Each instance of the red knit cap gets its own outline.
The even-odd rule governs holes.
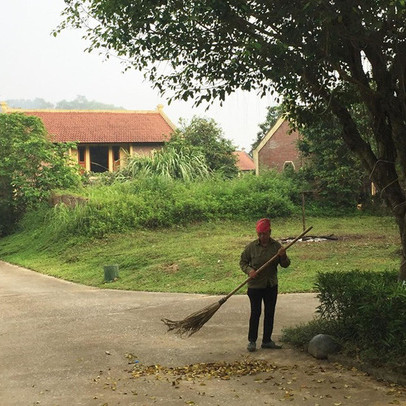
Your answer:
[[[265,233],[270,231],[270,219],[266,218],[264,218],[259,220],[258,220],[256,224],[256,232],[259,233]]]

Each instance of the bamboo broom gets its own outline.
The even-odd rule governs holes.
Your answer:
[[[200,330],[204,324],[208,321],[225,302],[248,282],[252,278],[249,277],[232,291],[217,302],[206,307],[196,312],[191,314],[184,319],[179,321],[170,320],[166,318],[160,320],[165,323],[169,331],[175,330],[175,334],[182,336],[186,334],[186,335],[190,336]],[[311,230],[314,227],[309,227],[283,248],[287,249],[290,247]],[[265,267],[278,258],[278,253],[264,264],[256,271],[255,275],[259,274]]]

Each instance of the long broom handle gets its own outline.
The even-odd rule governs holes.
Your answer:
[[[240,289],[252,279],[253,278],[249,277],[226,296],[219,300],[222,305],[225,302]],[[311,226],[304,231],[298,236],[288,244],[284,247],[286,251],[289,248],[301,238],[310,231],[313,227]],[[265,267],[278,258],[279,254],[276,254],[259,268],[256,271],[256,275],[260,273]]]

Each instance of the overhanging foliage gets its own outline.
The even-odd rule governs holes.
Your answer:
[[[147,78],[162,92],[167,91],[172,98],[193,99],[199,103],[217,98],[221,100],[236,89],[257,90],[262,95],[275,91],[279,94],[290,117],[299,125],[308,123],[314,116],[330,111],[336,116],[342,128],[341,135],[349,149],[356,154],[392,211],[398,224],[403,248],[400,278],[406,280],[406,197],[401,183],[406,177],[406,29],[406,4],[404,0],[331,0],[327,2],[316,0],[275,0],[271,2],[263,0],[158,1],[130,0],[66,0],[65,19],[55,33],[69,26],[85,29],[85,36],[90,42],[89,51],[100,49],[127,59],[127,66],[143,70]],[[354,103],[362,103],[368,115],[376,150],[362,136],[349,107]]]

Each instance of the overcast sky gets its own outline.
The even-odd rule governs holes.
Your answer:
[[[174,124],[178,126],[179,118],[191,119],[194,115],[213,118],[224,131],[224,136],[232,141],[235,146],[249,151],[259,129],[258,125],[266,119],[266,107],[273,104],[271,96],[260,99],[255,93],[238,92],[230,96],[221,108],[218,103],[212,106],[205,105],[195,108],[192,102],[173,102],[169,107],[165,98],[157,93],[138,71],[128,71],[124,73],[122,65],[114,58],[104,62],[103,57],[96,53],[91,54],[84,52],[86,45],[79,31],[71,30],[65,31],[55,38],[50,34],[62,19],[60,14],[64,7],[64,0],[0,0],[0,53],[1,57],[0,70],[0,101],[8,99],[27,99],[42,98],[50,102],[55,103],[63,99],[72,100],[81,94],[90,100],[111,104],[132,110],[154,110],[158,104],[164,104],[164,111]]]

